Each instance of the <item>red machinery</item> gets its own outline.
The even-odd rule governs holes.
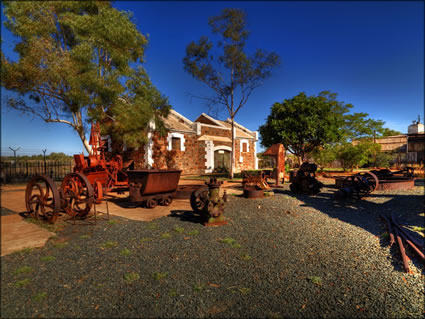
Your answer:
[[[99,202],[103,197],[103,189],[107,192],[112,191],[123,191],[128,190],[128,177],[127,173],[123,171],[124,166],[122,158],[119,154],[114,156],[111,161],[105,161],[105,143],[101,138],[99,123],[93,123],[91,129],[91,133],[89,143],[92,147],[92,151],[90,155],[86,157],[82,154],[78,154],[74,155],[75,165],[73,171],[85,175],[94,189],[94,196]],[[126,168],[133,162],[131,161],[125,164]]]
[[[89,144],[93,147],[90,155],[86,157],[82,154],[74,155],[75,164],[74,168],[74,172],[66,175],[59,189],[57,188],[55,183],[50,177],[43,175],[36,176],[30,180],[26,187],[25,200],[27,210],[35,219],[44,219],[51,223],[55,222],[59,214],[60,210],[64,210],[67,214],[74,217],[83,218],[90,212],[94,200],[99,201],[103,198],[103,192],[114,191],[123,191],[128,190],[128,176],[123,170],[124,165],[121,156],[117,155],[110,161],[106,161],[104,155],[104,143],[101,139],[99,123],[92,124]],[[130,166],[131,160],[126,166]]]

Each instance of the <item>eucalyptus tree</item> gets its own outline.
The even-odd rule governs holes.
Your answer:
[[[147,40],[132,21],[132,15],[128,12],[118,11],[107,1],[3,1],[5,25],[18,40],[14,49],[18,56],[16,60],[6,57],[5,52],[1,52],[1,86],[9,90],[9,94],[5,99],[5,104],[9,107],[34,116],[38,116],[46,122],[64,123],[72,127],[78,134],[87,151],[91,151],[86,137],[87,123],[95,120],[100,121],[110,134],[120,138],[130,146],[138,146],[144,142],[144,132],[149,121],[162,115],[166,115],[170,107],[167,101],[152,84],[141,65]]]
[[[221,15],[212,17],[208,20],[213,33],[219,38],[214,47],[213,41],[204,35],[197,43],[193,41],[186,47],[186,55],[183,60],[184,68],[190,75],[204,83],[213,90],[213,96],[200,96],[207,101],[212,108],[224,107],[227,111],[231,121],[232,135],[232,147],[230,177],[233,179],[235,158],[234,150],[235,146],[234,119],[239,110],[245,105],[253,91],[261,85],[265,79],[271,75],[271,69],[279,63],[279,57],[274,53],[267,53],[259,49],[250,57],[246,52],[246,42],[250,33],[246,30],[245,12],[237,9],[223,9]]]

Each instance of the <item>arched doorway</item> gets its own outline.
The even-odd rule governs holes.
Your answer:
[[[214,152],[214,169],[219,172],[229,172],[230,168],[230,156],[231,152],[229,150],[222,148],[224,149],[215,149]]]

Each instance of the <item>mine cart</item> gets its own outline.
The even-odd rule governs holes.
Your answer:
[[[149,170],[137,170],[127,171],[129,183],[129,198],[131,202],[144,202],[148,208],[154,208],[159,203],[160,205],[167,206],[171,204],[173,196],[177,188],[182,170],[155,170],[151,169]]]

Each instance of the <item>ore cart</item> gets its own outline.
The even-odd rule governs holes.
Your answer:
[[[167,206],[171,204],[173,196],[176,191],[182,170],[158,170],[150,169],[148,170],[137,170],[127,171],[129,184],[129,198],[131,202],[140,202],[145,204],[149,208],[154,208],[159,203],[160,205]]]

